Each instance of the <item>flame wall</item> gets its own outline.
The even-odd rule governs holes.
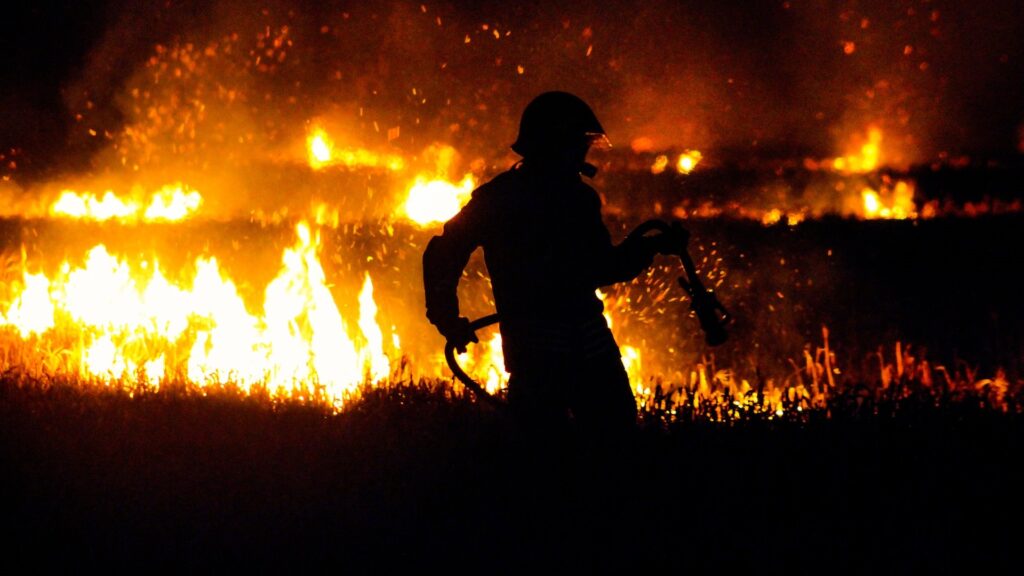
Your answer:
[[[437,225],[413,226],[403,214],[410,189],[442,179],[464,191],[514,162],[509,149],[521,109],[538,91],[555,88],[575,91],[592,103],[618,148],[598,160],[604,170],[596,182],[617,235],[643,217],[736,217],[753,219],[756,233],[732,222],[748,235],[787,233],[788,228],[760,228],[829,216],[926,215],[916,186],[951,166],[976,165],[964,155],[1012,155],[1019,151],[1024,53],[1014,2],[999,0],[980,7],[952,2],[718,3],[683,2],[537,3],[346,3],[144,2],[87,2],[72,13],[13,12],[13,33],[1,41],[13,64],[0,71],[0,197],[3,216],[15,220],[5,236],[7,283],[44,269],[56,275],[64,260],[80,260],[99,241],[130,258],[186,272],[199,257],[215,256],[240,287],[241,297],[253,312],[281,269],[282,252],[295,245],[294,226],[305,219],[330,230],[318,254],[335,304],[352,329],[359,323],[359,291],[367,272],[373,279],[380,332],[361,326],[362,339],[383,340],[397,326],[402,349],[432,370],[440,341],[422,319],[418,292],[420,251]],[[752,349],[777,361],[786,346],[813,337],[835,292],[810,290],[807,278],[829,277],[828,241],[816,236],[798,249],[815,253],[797,266],[783,255],[753,259],[754,246],[727,250],[737,241],[699,220],[701,262],[725,295],[749,309],[744,362]],[[652,323],[669,317],[671,273],[662,268],[638,283],[608,295],[624,343],[639,347],[645,369],[669,374],[702,356],[692,329]],[[135,211],[105,224],[64,225],[45,222],[68,191],[86,207],[111,196]],[[160,191],[178,185],[202,196],[185,223],[141,224]],[[467,314],[489,312],[487,283],[477,261],[466,278]],[[1009,203],[1019,211],[1019,190],[1011,170]]]

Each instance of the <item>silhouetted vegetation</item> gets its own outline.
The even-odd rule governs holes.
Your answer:
[[[1017,465],[1024,431],[1019,411],[991,407],[986,390],[938,395],[914,382],[891,383],[887,394],[843,393],[832,398],[828,410],[810,409],[785,418],[678,418],[667,424],[658,411],[647,410],[638,433],[624,452],[597,451],[573,434],[530,444],[499,414],[441,382],[398,383],[366,390],[337,413],[307,402],[240,394],[229,386],[201,389],[169,385],[158,391],[25,378],[8,372],[0,384],[0,457],[4,470],[5,563],[29,562],[35,567],[99,565],[123,569],[253,567],[266,570],[318,564],[326,570],[359,571],[436,564],[499,572],[558,567],[595,572],[622,560],[638,567],[869,572],[985,567],[1014,561],[1021,509],[1016,493],[1022,479]]]

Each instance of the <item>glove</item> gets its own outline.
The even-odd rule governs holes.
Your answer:
[[[470,326],[470,321],[465,317],[457,317],[438,325],[438,329],[448,342],[454,346],[456,351],[461,354],[466,352],[466,346],[470,343],[475,343],[479,341],[474,331]]]
[[[654,252],[667,255],[680,254],[685,251],[690,235],[689,231],[684,228],[681,223],[677,221],[673,221],[670,225],[669,230],[651,237],[650,238]]]

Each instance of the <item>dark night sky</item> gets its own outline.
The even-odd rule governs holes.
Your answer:
[[[290,56],[276,71],[246,79],[246,67],[232,81],[250,91],[296,96],[298,104],[272,110],[289,121],[337,110],[364,109],[367,118],[386,126],[401,125],[411,147],[430,140],[452,140],[457,147],[486,147],[510,134],[523,104],[540,90],[559,88],[577,92],[594,104],[615,142],[623,145],[645,136],[657,147],[686,146],[823,155],[836,154],[847,136],[875,123],[884,128],[895,155],[907,162],[928,161],[941,152],[993,155],[1014,153],[1022,146],[1024,114],[1024,5],[1015,0],[980,2],[929,1],[627,2],[481,2],[470,8],[451,2],[322,3],[161,0],[91,0],[84,2],[38,2],[5,10],[6,31],[0,37],[0,146],[21,148],[30,165],[38,167],[94,153],[97,145],[82,138],[75,113],[111,132],[139,120],[123,96],[141,82],[138,72],[157,44],[204,46],[235,32],[246,49],[261,30],[289,26]],[[454,136],[449,128],[457,122],[462,129]]]

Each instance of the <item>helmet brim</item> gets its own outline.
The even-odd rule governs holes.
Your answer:
[[[606,134],[597,132],[589,132],[584,135],[588,138],[588,142],[591,148],[602,151],[606,151],[612,149],[613,146]]]

